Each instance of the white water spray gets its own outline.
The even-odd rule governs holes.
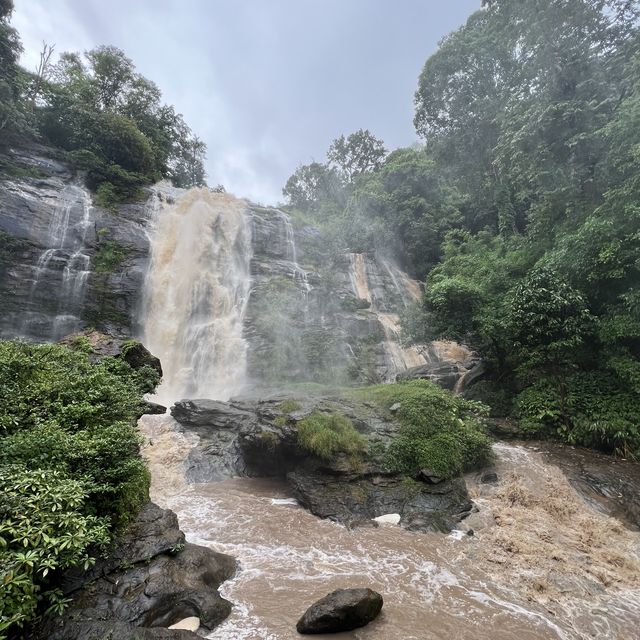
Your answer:
[[[243,320],[250,292],[251,235],[246,203],[228,194],[215,193],[205,188],[189,190],[180,195],[176,202],[154,212],[155,218],[151,235],[151,261],[145,293],[144,343],[162,362],[165,375],[157,394],[160,401],[168,403],[186,396],[224,400],[241,391],[245,384],[247,343],[243,336]]]

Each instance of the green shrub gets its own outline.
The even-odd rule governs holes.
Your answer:
[[[112,211],[117,210],[117,205],[121,202],[121,198],[115,185],[109,182],[102,182],[97,187],[94,198],[94,203],[99,206]]]
[[[112,240],[100,241],[98,249],[93,258],[93,268],[96,273],[100,273],[109,274],[115,272],[122,264],[127,257],[128,253],[127,248]]]
[[[56,470],[29,470],[21,466],[9,465],[0,468],[0,573],[3,577],[0,592],[0,633],[12,626],[19,626],[33,618],[41,600],[54,612],[59,612],[64,603],[61,592],[55,587],[55,576],[60,570],[79,565],[88,568],[94,561],[88,549],[104,547],[109,541],[108,520],[88,514],[88,495],[84,482],[70,478]]]
[[[393,439],[387,454],[390,468],[402,472],[412,473],[421,468],[429,468],[442,477],[448,478],[485,463],[490,458],[490,443],[481,420],[488,410],[482,403],[462,399],[428,381],[422,380],[412,380],[399,383],[370,387],[354,391],[355,398],[372,400],[392,418],[399,421],[401,425],[398,435]],[[389,409],[395,405],[400,405],[393,413]]]
[[[148,499],[149,473],[139,454],[139,437],[135,425],[142,403],[142,392],[148,388],[146,377],[121,360],[108,357],[91,364],[86,347],[74,351],[60,345],[37,345],[18,342],[0,342],[0,568],[4,583],[0,595],[0,630],[18,627],[49,608],[57,611],[65,604],[57,588],[60,571],[74,565],[89,563],[115,532],[126,526]]]
[[[291,399],[287,399],[283,401],[278,404],[278,410],[284,413],[291,413],[299,410],[303,407],[298,401]]]
[[[364,438],[354,427],[350,419],[339,413],[323,413],[319,411],[315,411],[298,423],[298,442],[304,449],[325,460],[330,460],[341,454],[355,457],[364,452],[365,446]]]
[[[516,411],[523,427],[532,434],[540,436],[554,434],[569,443],[596,448],[627,457],[640,458],[640,395],[627,388],[613,374],[602,372],[583,372],[567,376],[562,387],[545,378],[539,380],[518,395],[516,401]]]

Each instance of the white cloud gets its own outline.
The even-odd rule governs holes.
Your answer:
[[[479,8],[480,0],[460,0],[450,3],[398,0],[394,2],[372,2],[368,0],[215,0],[42,0],[17,0],[13,21],[25,44],[24,65],[35,68],[42,40],[56,44],[56,51],[89,49],[100,44],[112,44],[125,50],[143,74],[158,83],[167,102],[174,105],[209,148],[207,167],[211,184],[222,183],[235,194],[264,202],[280,200],[282,185],[299,164],[323,158],[330,141],[338,135],[364,126],[383,138],[389,147],[411,144],[415,137],[412,125],[412,100],[420,68],[442,36],[463,22],[471,11]]]

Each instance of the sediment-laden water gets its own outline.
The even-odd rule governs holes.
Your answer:
[[[176,512],[189,540],[235,556],[241,565],[236,577],[223,585],[222,592],[234,605],[232,616],[208,637],[223,640],[247,639],[282,640],[298,638],[294,623],[311,602],[337,587],[368,586],[381,592],[386,600],[381,617],[366,628],[334,637],[367,640],[409,640],[448,639],[527,640],[550,638],[630,640],[640,624],[640,534],[625,529],[619,521],[588,505],[556,467],[546,462],[540,454],[522,445],[496,444],[498,483],[483,483],[479,474],[466,478],[478,509],[460,529],[474,527],[473,537],[462,531],[448,535],[411,533],[392,525],[350,531],[329,521],[321,521],[298,506],[280,482],[237,478],[213,484],[187,485],[184,479],[184,461],[198,437],[178,431],[170,416],[144,416],[140,430],[150,439],[144,451],[152,472],[152,499]]]
[[[177,200],[157,209],[151,229],[151,261],[145,289],[143,341],[161,359],[165,373],[157,394],[159,401],[168,402],[184,396],[225,399],[242,390],[245,383],[247,343],[243,335],[243,320],[250,293],[251,230],[245,202],[230,195],[201,188],[179,193]]]

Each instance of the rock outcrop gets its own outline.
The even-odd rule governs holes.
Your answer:
[[[341,589],[334,591],[310,606],[297,623],[296,628],[300,634],[313,634],[334,633],[352,630],[366,625],[375,619],[379,614],[383,605],[383,598],[379,593],[367,588],[357,588],[353,589]]]
[[[3,303],[0,318],[0,337],[9,338],[19,336],[40,341],[54,340],[88,326],[93,326],[115,335],[130,336],[137,333],[135,315],[140,306],[148,253],[147,222],[150,210],[145,202],[123,205],[113,211],[96,206],[80,175],[58,158],[57,150],[32,144],[24,148],[8,150],[0,159],[14,168],[14,175],[0,176],[0,290]]]
[[[286,480],[300,504],[316,515],[350,525],[390,513],[400,513],[400,525],[418,531],[449,531],[473,508],[462,479],[456,478],[435,484],[388,471],[383,451],[401,426],[385,418],[374,407],[348,401],[339,396],[317,397],[300,395],[295,398],[276,396],[267,399],[224,402],[205,400],[187,400],[176,403],[170,412],[181,425],[199,436],[199,443],[189,454],[186,475],[188,482],[210,482],[234,476],[267,477],[282,477]],[[345,455],[338,455],[328,461],[314,456],[299,444],[296,423],[316,411],[329,413],[338,412],[347,417],[364,438],[367,445],[367,452],[363,459],[354,461]]]
[[[298,221],[281,210],[245,203],[252,233],[251,290],[242,331],[248,343],[247,356],[250,384],[270,390],[274,384],[305,381],[328,383],[374,383],[393,380],[408,368],[452,389],[467,372],[464,364],[447,358],[440,362],[441,350],[433,345],[402,346],[400,338],[400,315],[421,296],[420,285],[411,279],[391,260],[377,255],[336,250],[318,229]],[[0,155],[0,161],[16,169],[11,175],[0,175],[0,290],[4,305],[0,312],[0,338],[22,337],[38,341],[54,341],[89,326],[119,337],[141,336],[145,310],[144,285],[150,261],[149,231],[158,212],[185,193],[164,183],[148,189],[140,201],[107,209],[97,205],[92,194],[83,186],[82,176],[60,158],[56,150],[35,144]]]
[[[197,617],[205,629],[212,629],[229,615],[232,606],[218,594],[217,587],[235,573],[236,565],[233,558],[193,544],[186,543],[174,513],[149,502],[106,558],[101,559],[87,572],[69,572],[62,585],[65,595],[72,598],[72,603],[62,616],[47,618],[33,636],[41,640],[100,640],[104,638],[146,640],[158,639],[185,640],[199,637],[190,631],[167,628],[187,618]]]
[[[133,340],[129,340],[114,336],[91,329],[87,329],[64,337],[58,342],[72,349],[85,348],[89,350],[89,359],[94,362],[108,356],[120,359],[126,362],[135,370],[148,366],[155,370],[161,378],[163,373],[159,358],[150,353],[148,349],[140,342]]]

